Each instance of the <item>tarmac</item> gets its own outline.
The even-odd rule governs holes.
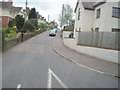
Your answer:
[[[77,64],[78,65],[91,70],[101,73],[114,76],[115,77],[120,77],[118,74],[119,74],[118,70],[119,64],[114,63],[103,60],[93,57],[80,53],[79,53],[76,51],[71,49],[64,45],[63,40],[60,36],[60,31],[58,31],[56,36],[54,40],[53,41],[53,50],[59,55],[67,60],[68,60],[72,62]]]

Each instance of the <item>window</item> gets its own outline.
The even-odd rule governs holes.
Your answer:
[[[9,14],[12,14],[12,11],[10,11]]]
[[[99,28],[95,28],[95,32],[99,32]]]
[[[78,20],[80,20],[81,9],[79,7],[78,14]]]
[[[0,23],[2,21],[1,17],[0,19]]]
[[[120,18],[120,8],[113,7],[112,13],[112,17]]]
[[[96,18],[100,18],[100,14],[101,10],[99,9],[97,9],[97,11]]]
[[[120,29],[114,28],[112,28],[112,32],[120,32]]]

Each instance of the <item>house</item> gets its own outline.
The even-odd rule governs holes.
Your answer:
[[[47,24],[46,21],[47,20],[43,17],[41,17],[43,16],[38,13],[40,12],[37,12],[37,14],[38,24],[44,23]]]
[[[18,15],[22,8],[23,7],[14,7],[13,5],[13,1],[11,0],[6,1],[8,2],[4,1],[0,1],[0,14],[1,12],[0,17],[0,27],[8,27],[8,24],[11,19],[15,19],[15,16]]]
[[[76,36],[76,32],[83,31],[93,31],[108,32],[113,32],[120,31],[120,26],[118,22],[120,21],[120,8],[118,4],[118,2],[110,2],[107,0],[89,0],[92,2],[88,2],[88,0],[78,0],[75,8],[75,14],[76,12],[75,21],[74,36],[74,37]]]

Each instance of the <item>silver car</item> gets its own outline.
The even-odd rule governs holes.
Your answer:
[[[56,31],[55,30],[51,30],[49,33],[49,36],[56,36]]]

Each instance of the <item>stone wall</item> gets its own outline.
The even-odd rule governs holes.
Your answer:
[[[17,45],[17,44],[21,43],[21,35],[16,36],[18,37],[12,39],[8,41],[4,44],[4,48],[1,50],[4,52],[12,47]],[[36,32],[30,33],[25,33],[23,37],[23,41],[24,41],[39,34],[47,30],[45,29],[42,29],[38,30],[34,31]]]

